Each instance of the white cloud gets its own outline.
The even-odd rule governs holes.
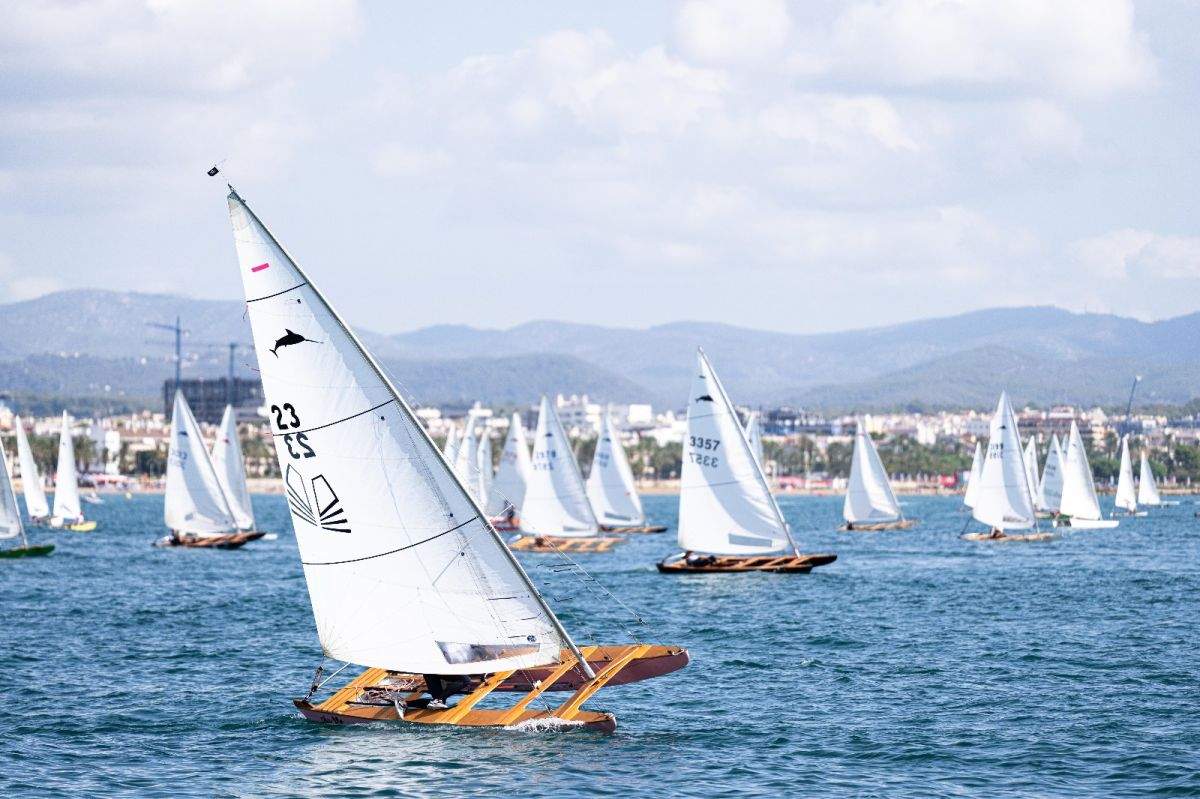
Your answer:
[[[1140,229],[1120,229],[1101,235],[1081,240],[1073,245],[1073,253],[1078,262],[1095,280],[1171,280],[1200,278],[1200,237],[1192,236],[1164,235]]]
[[[680,8],[676,18],[676,35],[683,52],[698,61],[716,64],[755,64],[767,62],[776,57],[784,46],[791,30],[791,21],[785,2],[781,0],[688,0]]]

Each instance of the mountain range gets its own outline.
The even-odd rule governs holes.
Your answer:
[[[697,346],[704,346],[735,401],[750,405],[789,404],[828,410],[969,407],[988,407],[1003,388],[1019,403],[1124,406],[1134,373],[1143,375],[1138,403],[1182,403],[1200,395],[1200,357],[1194,345],[1200,335],[1200,312],[1152,323],[1105,314],[1073,313],[1050,306],[991,309],[902,324],[812,335],[787,334],[702,322],[676,322],[643,329],[616,328],[557,321],[532,321],[501,330],[445,324],[392,335],[372,331],[369,318],[357,331],[406,392],[425,404],[461,403],[476,399],[509,405],[535,401],[540,393],[586,393],[605,402],[650,401],[658,407],[683,406]],[[0,306],[0,391],[83,396],[119,393],[127,397],[158,398],[162,380],[172,373],[171,333],[148,326],[184,320],[185,376],[225,375],[229,341],[250,341],[242,303],[129,292],[73,290]],[[235,362],[240,375],[252,375],[253,356],[239,349]]]

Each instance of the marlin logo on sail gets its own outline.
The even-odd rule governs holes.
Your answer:
[[[696,398],[696,402],[713,402],[715,401],[711,395],[705,394]]]
[[[275,342],[275,346],[269,350],[278,358],[277,350],[282,347],[291,346],[306,342],[319,344],[323,342],[310,339],[289,329],[285,329],[285,335],[279,338]]]

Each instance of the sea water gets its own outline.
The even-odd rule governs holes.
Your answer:
[[[807,796],[1194,796],[1200,794],[1200,545],[1192,500],[1123,522],[1117,530],[1068,532],[1044,544],[971,543],[958,539],[967,522],[957,498],[907,498],[904,509],[921,522],[913,531],[838,534],[840,498],[783,498],[781,502],[804,551],[837,551],[838,562],[807,575],[659,575],[654,561],[677,551],[673,533],[635,536],[610,553],[574,556],[586,578],[553,556],[520,556],[579,640],[620,643],[633,638],[688,647],[692,665],[660,679],[602,690],[588,705],[616,713],[619,730],[610,736],[576,729],[478,730],[379,724],[343,727],[306,723],[289,702],[306,690],[321,656],[283,498],[255,496],[260,526],[282,535],[233,552],[153,549],[149,544],[163,533],[161,497],[141,496],[86,508],[101,524],[93,535],[33,529],[30,539],[58,545],[49,558],[0,562],[1,796],[700,796],[704,797]],[[646,497],[651,520],[674,524],[675,497]]]

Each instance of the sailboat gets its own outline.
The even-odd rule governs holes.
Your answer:
[[[581,725],[602,730],[615,729],[615,716],[581,707],[601,688],[664,675],[688,664],[688,652],[681,648],[638,643],[623,646],[577,646],[371,353],[232,189],[228,202],[266,404],[291,410],[273,430],[278,460],[289,489],[288,502],[324,656],[365,669],[322,701],[314,699],[323,686],[320,667],[307,696],[292,701],[307,719],[339,724],[393,720],[422,724],[464,726]],[[476,705],[494,691],[525,694],[509,707],[480,709]],[[533,709],[532,703],[548,691],[571,691],[569,698],[551,709]],[[272,347],[288,331],[296,343],[268,359]],[[446,700],[457,693],[465,694],[452,706]]]
[[[516,521],[519,510],[524,501],[526,486],[532,470],[529,447],[519,413],[513,413],[501,454],[496,474],[488,497],[487,512],[497,529],[512,531],[517,529]]]
[[[697,369],[689,398],[680,487],[678,541],[684,552],[657,563],[660,572],[671,573],[759,571],[801,573],[837,560],[834,554],[801,555],[750,446],[733,405],[702,349],[697,349]]]
[[[476,453],[476,466],[475,470],[477,487],[476,496],[480,505],[486,507],[491,493],[493,480],[493,452],[491,438],[485,426],[480,438]]]
[[[50,521],[51,526],[77,532],[90,532],[96,530],[97,522],[85,519],[82,511],[77,479],[74,445],[68,413],[64,410],[61,425],[52,515]]]
[[[1032,434],[1027,443],[1023,453],[1023,461],[1027,476],[1028,482],[1034,494],[1034,506],[1036,511],[1038,502],[1038,489],[1040,482],[1038,471],[1038,459],[1036,441]]]
[[[973,508],[975,503],[978,490],[979,480],[983,465],[983,455],[981,442],[977,440],[964,494],[964,505],[968,508]]]
[[[264,536],[263,532],[239,530],[239,524],[208,451],[205,447],[200,429],[181,391],[176,390],[174,400],[167,463],[164,503],[164,521],[172,533],[154,543],[159,546],[178,546],[194,548],[233,549]],[[274,417],[287,426],[290,410]]]
[[[445,440],[442,452],[447,462],[453,465],[457,459],[459,448],[459,442],[457,428],[451,424]]]
[[[607,411],[603,415],[586,486],[587,495],[601,529],[608,532],[635,533],[665,532],[666,526],[648,526],[629,463],[619,434]]]
[[[1115,519],[1103,519],[1101,513],[1091,470],[1077,425],[1072,421],[1065,457],[1062,496],[1059,510],[1060,516],[1056,521],[1057,525],[1081,529],[1105,529],[1118,527],[1119,522]]]
[[[50,554],[55,549],[53,545],[30,546],[26,534],[9,474],[6,455],[0,442],[0,540],[20,538],[21,545],[17,547],[0,547],[0,559],[42,556]],[[16,422],[20,431],[19,418]]]
[[[890,485],[889,479],[876,448],[864,425],[858,422],[846,494],[843,506],[844,525],[841,529],[847,531],[879,531],[912,528],[916,522],[905,518]]]
[[[746,436],[753,454],[761,469],[765,470],[761,425],[761,414],[757,411],[751,411],[748,415],[745,427]]]
[[[14,419],[17,442],[18,459],[21,475],[23,496],[27,512],[33,525],[45,524],[49,519],[51,514],[40,475],[22,422],[19,416]]]
[[[1137,502],[1143,506],[1150,507],[1169,505],[1178,505],[1178,501],[1162,501],[1146,452],[1142,451],[1140,461],[1140,474],[1139,478]]]
[[[1147,511],[1137,511],[1137,494],[1135,486],[1131,459],[1128,446],[1128,435],[1122,437],[1121,446],[1121,454],[1117,486],[1114,502],[1114,517],[1117,509],[1122,509],[1129,516],[1147,516]]]
[[[962,537],[969,540],[1008,541],[1038,541],[1052,539],[1052,534],[1038,532],[1023,534],[1008,531],[1035,529],[1037,525],[1033,491],[1026,468],[1015,417],[1006,393],[1002,393],[991,422],[988,446],[978,480],[972,481],[977,487],[973,498],[972,517],[990,527],[989,532],[967,534]]]
[[[1050,516],[1055,515],[1059,512],[1062,494],[1064,457],[1058,436],[1052,435],[1038,489],[1036,506],[1040,516]]]
[[[256,527],[252,503],[248,488],[243,455],[238,434],[235,411],[231,405],[226,405],[218,433],[212,445],[211,456],[217,480],[227,502],[231,513],[239,531],[253,531]]]
[[[541,401],[531,464],[531,472],[520,511],[520,536],[511,542],[512,549],[528,551],[606,551],[623,539],[601,535],[600,527],[588,498],[588,494],[570,443],[552,403],[543,395]]]
[[[455,470],[461,480],[475,496],[476,500],[482,502],[486,499],[478,495],[478,482],[477,449],[478,445],[475,433],[475,417],[473,413],[468,413],[462,437],[458,440],[458,446],[455,458],[453,462]]]

